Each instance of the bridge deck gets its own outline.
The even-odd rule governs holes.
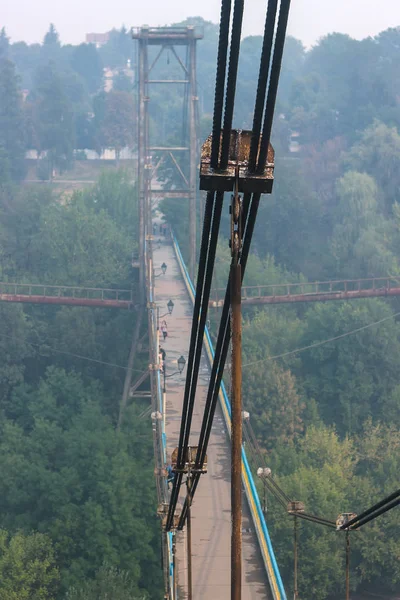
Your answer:
[[[202,476],[193,504],[192,515],[192,540],[193,596],[194,600],[206,599],[225,600],[230,597],[230,452],[225,425],[221,411],[217,409],[208,450],[208,473]],[[164,262],[168,265],[166,275],[155,279],[155,299],[162,312],[167,312],[166,305],[170,298],[174,303],[173,315],[165,317],[168,327],[168,337],[162,345],[166,353],[166,375],[177,371],[177,360],[182,353],[187,358],[190,336],[192,313],[192,306],[179,270],[173,247],[169,242],[164,241],[160,244],[153,243],[153,256],[155,269]],[[243,585],[242,600],[265,600],[270,597],[267,579],[253,526],[248,509],[244,505],[243,520]],[[184,374],[167,379],[167,408],[166,412],[167,454],[168,458],[178,443],[185,379]],[[202,359],[192,426],[191,443],[196,446],[200,431],[209,374],[209,367],[205,355]],[[185,531],[178,535],[177,551],[179,598],[187,597],[187,574],[185,553],[186,547]]]

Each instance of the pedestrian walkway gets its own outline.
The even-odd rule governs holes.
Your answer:
[[[202,476],[192,506],[192,544],[193,600],[227,600],[230,596],[230,449],[224,419],[218,407],[214,421],[208,449],[208,473]],[[192,305],[179,269],[177,258],[170,240],[156,233],[153,245],[153,262],[157,274],[163,262],[167,265],[166,274],[155,278],[155,300],[160,309],[160,314],[168,313],[167,304],[172,299],[174,306],[172,315],[165,317],[168,327],[168,336],[162,346],[166,353],[166,376],[178,371],[177,360],[182,354],[187,361],[192,317]],[[246,506],[244,506],[243,521],[243,575],[242,600],[265,600],[271,597],[254,528]],[[173,449],[178,446],[186,370],[181,375],[177,374],[166,380],[166,416],[167,456],[169,460]],[[190,444],[197,445],[203,413],[209,375],[208,359],[203,355],[201,365],[191,432]],[[185,533],[178,533],[177,548],[177,561],[179,598],[187,598],[187,574],[185,554]]]

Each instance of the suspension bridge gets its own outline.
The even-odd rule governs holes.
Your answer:
[[[310,283],[306,282],[249,287],[242,286],[261,195],[271,193],[274,175],[274,154],[270,139],[290,4],[290,0],[268,1],[252,127],[250,132],[232,128],[244,2],[222,0],[212,133],[201,149],[200,188],[207,193],[203,211],[197,211],[201,200],[196,190],[199,157],[196,76],[196,47],[203,34],[195,27],[142,27],[131,30],[138,49],[138,130],[139,256],[133,267],[139,268],[139,287],[135,290],[0,283],[0,301],[137,310],[121,405],[119,429],[128,397],[135,397],[138,387],[149,377],[151,392],[151,414],[158,502],[157,513],[161,522],[164,599],[264,599],[283,600],[287,599],[268,530],[264,504],[260,502],[248,458],[259,463],[263,482],[291,515],[347,532],[399,503],[399,491],[359,516],[347,515],[338,523],[306,513],[301,502],[292,501],[271,478],[241,402],[241,306],[248,305],[323,301],[400,296],[400,286],[395,278]],[[182,87],[183,110],[182,131],[175,134],[183,143],[169,145],[164,141],[150,139],[151,86],[177,85]],[[173,230],[160,239],[153,234],[160,226],[159,199],[176,197],[189,205],[189,247],[187,268]],[[230,227],[231,269],[225,290],[210,290],[225,192],[231,194]],[[132,383],[132,373],[146,320],[149,351],[149,369]],[[209,306],[223,309],[214,347],[206,323]],[[222,381],[228,350],[232,347],[232,373],[230,398]],[[165,165],[176,174],[168,190],[159,189],[158,176]],[[175,70],[170,77],[167,66],[159,76],[159,58],[165,51],[175,60]],[[160,339],[160,320],[168,314],[169,334],[164,342]],[[297,555],[295,546],[294,579],[295,600],[297,596]],[[198,237],[198,213],[202,213],[202,234]],[[246,440],[251,456],[247,457],[242,438]],[[171,467],[172,477],[167,481],[167,466]],[[154,271],[164,265],[162,277]],[[349,591],[347,570],[346,575],[346,595]]]

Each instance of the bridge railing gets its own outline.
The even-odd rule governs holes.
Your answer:
[[[167,502],[168,498],[167,485],[165,477],[160,477],[161,469],[167,464],[167,441],[165,427],[165,403],[161,380],[161,373],[159,369],[155,369],[151,374],[153,401],[152,409],[162,415],[162,420],[156,420],[155,423],[156,430],[155,435],[155,454],[157,474],[156,476],[158,499],[159,503]],[[149,336],[151,351],[151,360],[153,365],[157,365],[159,362],[158,346],[159,348],[157,313],[155,306],[154,285],[152,255],[151,246],[145,241],[144,251],[145,255],[147,274],[147,298],[149,309]],[[173,541],[173,536],[171,532],[167,532],[166,535],[167,584],[170,600],[178,600],[174,583],[175,579],[174,572]]]
[[[242,446],[242,479],[245,491],[260,547],[261,552],[263,559],[274,600],[287,600],[281,577],[274,553],[268,530],[252,474],[249,466],[244,448]],[[179,245],[174,235],[172,233],[173,244],[183,278],[193,304],[195,297],[195,290],[189,275],[180,250]],[[229,434],[231,430],[231,405],[223,382],[222,381],[219,397],[221,407]],[[210,336],[206,327],[205,336],[205,347],[211,366],[214,356],[214,351]]]
[[[313,295],[320,295],[338,292],[360,292],[366,290],[379,290],[383,289],[388,290],[399,287],[400,283],[400,278],[392,277],[382,277],[380,278],[373,278],[342,280],[286,283],[248,286],[242,287],[242,298],[245,299],[269,296]],[[225,289],[220,288],[212,290],[211,300],[219,304],[225,296]]]
[[[97,288],[73,286],[59,286],[30,283],[25,284],[21,283],[0,282],[0,294],[20,296],[39,296],[44,298],[48,297],[55,298],[72,298],[94,300],[111,300],[133,302],[133,297],[132,290],[123,289],[101,288]]]

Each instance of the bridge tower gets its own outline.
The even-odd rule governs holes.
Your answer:
[[[145,285],[144,248],[146,236],[152,234],[151,225],[151,216],[152,200],[159,198],[180,198],[189,200],[190,244],[190,274],[194,278],[196,263],[196,189],[197,153],[198,149],[196,127],[198,109],[196,83],[196,42],[204,36],[198,29],[192,26],[182,27],[152,27],[144,26],[139,28],[132,28],[132,38],[138,41],[138,176],[139,196],[139,225],[140,231],[139,242],[140,288],[144,303]],[[176,131],[176,138],[182,141],[173,145],[150,145],[149,120],[150,86],[161,86],[165,85],[182,86],[183,112],[181,132]],[[174,183],[169,190],[161,192],[153,187],[157,174],[161,166],[168,167],[175,175]],[[163,54],[167,54],[167,62],[162,71],[157,66]],[[164,72],[172,72],[172,77],[165,77]],[[186,47],[186,56],[183,55],[181,47]],[[181,73],[179,78],[175,75]]]

